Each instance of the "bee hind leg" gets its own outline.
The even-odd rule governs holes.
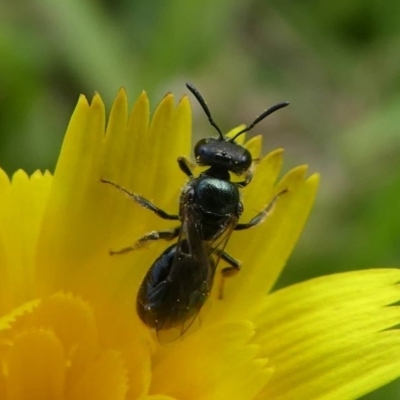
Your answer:
[[[155,241],[160,239],[169,241],[175,239],[178,235],[181,227],[177,227],[172,230],[160,231],[152,231],[138,239],[133,245],[123,248],[119,250],[110,250],[110,255],[117,255],[124,254],[137,249],[141,247],[145,244],[150,241]]]
[[[225,252],[223,250],[220,254],[220,255],[223,260],[229,264],[229,266],[222,269],[221,272],[222,276],[220,282],[218,294],[218,299],[223,299],[224,286],[226,278],[231,277],[235,275],[240,272],[240,263],[234,258]]]

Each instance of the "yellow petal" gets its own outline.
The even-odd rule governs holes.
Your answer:
[[[16,400],[49,398],[64,400],[91,399],[101,400],[248,399],[348,399],[357,397],[395,378],[399,369],[399,333],[392,327],[400,324],[400,311],[393,304],[398,302],[400,273],[395,270],[367,271],[322,278],[268,294],[287,260],[309,213],[318,183],[318,175],[305,178],[307,167],[294,168],[277,183],[282,161],[282,150],[278,149],[256,162],[253,181],[242,191],[245,210],[240,222],[250,221],[278,193],[285,190],[276,201],[264,223],[246,232],[234,232],[226,250],[242,262],[242,273],[226,281],[223,300],[216,299],[220,275],[218,270],[214,292],[196,320],[200,325],[165,347],[158,343],[153,332],[140,321],[135,309],[138,287],[154,260],[168,245],[161,240],[122,256],[111,256],[110,252],[130,245],[150,230],[166,229],[178,225],[177,221],[165,221],[141,207],[116,188],[99,181],[106,179],[147,198],[169,213],[176,214],[179,208],[179,192],[188,178],[179,168],[176,157],[190,154],[191,114],[187,96],[176,106],[172,95],[167,95],[157,108],[149,126],[149,103],[146,94],[142,94],[130,113],[124,89],[118,93],[107,123],[104,104],[96,94],[90,104],[82,96],[71,120],[54,177],[36,172],[31,178],[18,171],[11,182],[0,170],[0,270],[3,289],[0,293],[0,398]],[[245,134],[236,139],[257,158],[261,148],[261,138],[257,137],[244,144]],[[228,135],[234,135],[244,126],[233,129]],[[196,177],[202,169],[191,167]]]
[[[276,149],[262,159],[255,168],[253,178],[251,183],[242,190],[243,196],[244,212],[241,218],[241,222],[250,220],[257,212],[263,208],[273,195],[273,187],[280,173],[283,161],[283,149]]]
[[[42,229],[37,251],[38,280],[43,285],[42,292],[47,293],[57,288],[70,289],[78,271],[82,273],[83,265],[101,248],[105,246],[102,234],[106,229],[98,217],[105,206],[103,202],[99,200],[100,157],[102,153],[102,140],[104,135],[105,117],[104,105],[99,96],[95,95],[90,107],[85,98],[81,97],[69,124],[59,160],[57,165],[49,198],[43,219]]]
[[[231,138],[233,137],[247,126],[243,124],[240,125],[232,129],[225,134],[226,139],[227,138]],[[236,139],[235,138],[235,143],[242,145],[245,143],[246,137],[246,133],[244,133],[241,135]]]
[[[253,399],[271,374],[271,370],[267,366],[267,361],[258,357],[259,347],[251,342],[254,332],[254,326],[249,322],[242,321],[214,325],[210,327],[206,327],[187,337],[184,341],[173,344],[169,347],[159,349],[159,353],[155,361],[151,392],[168,394],[179,399],[204,400],[236,399],[240,400]]]
[[[149,158],[140,168],[151,168],[152,176],[157,178],[147,182],[147,187],[148,193],[152,193],[154,202],[161,207],[165,207],[166,201],[171,201],[173,195],[175,200],[180,186],[176,186],[177,177],[181,183],[185,178],[178,168],[177,157],[183,155],[188,154],[190,150],[191,122],[190,106],[187,97],[183,98],[175,111],[174,106],[174,97],[170,94],[164,98],[155,111],[150,127],[150,133],[148,141],[149,149],[147,154]]]
[[[7,238],[8,240],[7,228],[4,224],[3,218],[7,218],[6,214],[1,214],[0,219],[0,278],[4,288],[6,286],[8,279],[7,247]],[[7,210],[8,205],[9,201],[8,199],[10,195],[9,193],[11,190],[10,181],[6,173],[0,168],[0,210]],[[10,301],[9,297],[12,293],[5,293],[9,291],[4,290],[0,292],[0,305],[3,309],[7,309],[6,305],[10,306]]]
[[[390,305],[400,300],[400,288],[397,284],[400,280],[400,271],[379,269],[352,272],[323,277],[289,287],[267,296],[262,311],[254,318],[260,322],[257,338],[263,345],[262,353],[269,358],[271,365],[275,367],[275,372],[263,391],[257,398],[268,399],[355,399],[389,382],[398,376],[400,368],[400,332],[391,328],[400,323],[400,307]]]
[[[101,178],[109,180],[135,193],[144,194],[148,178],[146,172],[141,170],[141,166],[147,166],[150,148],[149,131],[149,99],[144,91],[134,105],[127,121],[126,117],[127,101],[125,92],[121,91],[114,104],[111,113],[105,140],[105,154],[101,174]],[[123,243],[129,244],[135,237],[143,232],[144,227],[143,222],[138,223],[138,216],[143,210],[136,204],[115,189],[101,184],[102,188],[100,196],[106,199],[107,209],[100,218],[107,228],[108,244],[107,252],[113,247],[121,247]],[[124,124],[119,120],[122,116]]]
[[[256,158],[257,160],[260,155],[262,147],[262,137],[261,135],[257,135],[249,140],[244,144],[244,147],[247,148],[250,152],[254,161]]]
[[[85,364],[93,357],[98,346],[98,339],[95,319],[91,307],[80,299],[69,294],[61,293],[57,293],[46,299],[42,303],[33,314],[33,324],[52,330],[62,342],[68,363],[73,366],[69,370],[68,379],[73,379],[73,376],[78,376],[81,374]]]
[[[3,315],[0,319],[0,331],[4,331],[10,329],[16,322],[20,318],[24,316],[32,314],[33,310],[35,310],[40,304],[40,300],[37,299],[23,304],[18,307],[14,308],[10,313]]]
[[[86,400],[90,399],[103,400],[124,400],[128,389],[127,374],[122,357],[118,352],[110,350],[104,353],[89,367],[78,377],[74,380],[69,397],[72,400]]]
[[[142,140],[137,141],[138,146],[128,160],[134,178],[132,187],[125,186],[126,190],[143,195],[153,201],[159,207],[172,214],[177,214],[179,193],[183,183],[188,179],[178,168],[177,157],[189,153],[191,133],[191,116],[188,98],[184,96],[175,108],[173,95],[167,95],[157,108],[148,133]],[[135,243],[138,238],[145,234],[150,230],[161,229],[165,230],[177,225],[177,222],[165,221],[161,219],[148,210],[145,210],[122,193],[109,185],[104,185],[102,196],[106,195],[110,200],[107,205],[107,209],[98,217],[107,228],[113,236],[108,233],[108,245],[104,249],[106,254],[110,249],[117,250]],[[155,258],[155,254],[159,254],[165,247],[165,242],[151,244],[152,251],[136,251],[123,256],[111,257],[107,254],[108,260],[103,260],[109,264],[114,276],[109,279],[116,279],[116,286],[130,282],[131,292],[136,293],[141,280]],[[127,276],[133,275],[139,278],[127,281]],[[111,179],[116,183],[121,185],[118,176]],[[144,107],[134,108],[142,112]],[[137,134],[143,136],[143,131]]]
[[[65,363],[64,355],[62,345],[55,335],[51,331],[37,330],[33,330],[21,334],[16,338],[10,350],[7,367],[8,371],[8,400],[41,400],[45,399],[60,400],[64,399]]]
[[[0,250],[0,257],[2,276],[2,284],[0,309],[7,313],[10,308],[32,299],[36,294],[34,290],[35,272],[35,265],[34,261],[37,239],[41,225],[41,221],[51,185],[51,176],[47,173],[43,174],[37,171],[29,178],[24,171],[20,170],[14,174],[11,184],[2,176],[0,187],[0,207],[2,211],[0,217],[0,235],[3,251]]]
[[[233,232],[231,240],[227,247],[227,252],[242,262],[241,269],[239,274],[225,280],[223,296],[223,300],[214,301],[213,306],[209,315],[210,320],[219,320],[221,313],[228,319],[233,318],[247,318],[259,305],[260,301],[271,288],[282,270],[302,230],[313,203],[319,179],[316,174],[304,181],[305,168],[299,167],[289,172],[280,182],[274,192],[278,193],[283,188],[287,188],[288,192],[280,196],[273,210],[263,223],[247,231]],[[218,282],[214,288],[214,298],[218,289]],[[216,276],[216,283],[222,277]]]
[[[118,179],[121,185],[125,185],[130,177],[132,170],[129,165],[133,150],[128,144],[133,132],[127,132],[128,112],[128,101],[125,90],[121,88],[113,104],[108,120],[104,141],[104,154],[102,158],[102,162],[103,166],[101,168],[104,172],[104,176],[100,177],[113,180]],[[145,118],[148,116],[146,112],[140,112],[141,119],[136,123],[143,128],[142,122],[144,122],[145,131],[144,136],[146,135],[148,120]],[[146,105],[147,96],[144,93],[138,101],[139,105]]]
[[[139,166],[147,165],[152,144],[149,138],[150,108],[148,97],[144,91],[134,105],[128,119],[126,134],[126,153],[123,166],[123,170],[115,170],[116,176],[112,175],[108,176],[108,171],[105,177],[115,181],[137,193],[144,194],[147,182],[147,175],[141,171]],[[123,178],[127,175],[127,179]]]

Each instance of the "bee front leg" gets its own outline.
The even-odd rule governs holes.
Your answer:
[[[172,230],[160,231],[152,231],[138,239],[133,245],[123,248],[119,250],[110,250],[109,255],[117,255],[124,254],[137,249],[141,247],[145,244],[150,241],[155,241],[160,239],[169,241],[175,239],[178,235],[181,227],[177,227]]]
[[[245,175],[245,180],[237,183],[240,187],[244,187],[248,185],[252,180],[253,176],[253,174],[251,170],[248,170]]]
[[[124,194],[133,201],[140,205],[142,207],[147,209],[151,211],[158,216],[163,219],[170,220],[178,220],[179,216],[174,214],[170,214],[165,211],[161,209],[153,203],[140,195],[129,191],[123,187],[111,181],[104,179],[100,179],[100,183],[104,183],[112,186]]]
[[[193,169],[197,166],[185,157],[178,157],[177,161],[180,168],[189,178],[193,179],[194,177],[192,170]]]

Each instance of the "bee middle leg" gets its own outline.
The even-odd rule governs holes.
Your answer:
[[[175,239],[178,235],[181,227],[177,227],[171,230],[161,231],[152,231],[138,239],[133,245],[123,248],[119,250],[110,250],[110,255],[117,255],[124,254],[139,248],[149,241],[155,241],[160,239],[169,241]]]
[[[230,266],[226,267],[221,270],[222,277],[220,281],[219,289],[218,294],[218,299],[223,299],[224,286],[226,278],[231,277],[235,275],[240,272],[240,265],[239,261],[238,261],[227,253],[223,251],[219,252],[219,253],[222,259],[230,265]]]
[[[256,226],[263,222],[268,216],[274,206],[275,206],[276,202],[280,196],[289,191],[287,190],[289,189],[284,189],[273,197],[272,199],[263,210],[254,216],[249,222],[245,223],[238,223],[235,228],[235,230],[241,230],[248,229],[252,227]]]
[[[168,220],[178,220],[179,216],[174,214],[170,214],[165,211],[161,209],[153,203],[140,195],[133,193],[129,191],[123,187],[111,181],[104,179],[100,179],[100,182],[110,185],[114,187],[118,190],[123,193],[129,198],[138,204],[142,207],[147,209],[151,211],[161,218]]]

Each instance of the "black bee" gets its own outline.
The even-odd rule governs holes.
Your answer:
[[[222,258],[229,266],[222,269],[223,278],[234,274],[240,270],[240,263],[224,251],[228,240],[233,230],[243,230],[256,226],[264,220],[280,193],[260,212],[253,217],[249,222],[243,223],[238,222],[243,210],[239,189],[250,183],[252,176],[250,168],[253,162],[250,151],[234,141],[242,134],[250,130],[265,117],[289,104],[285,102],[278,103],[261,114],[254,121],[231,138],[225,137],[214,121],[204,99],[192,84],[185,85],[199,102],[212,126],[217,130],[219,136],[202,139],[193,148],[197,165],[209,167],[197,177],[192,173],[190,161],[180,156],[177,161],[180,168],[190,179],[181,192],[178,215],[167,213],[140,195],[132,193],[113,182],[106,180],[100,180],[115,187],[141,206],[150,210],[161,218],[169,220],[179,220],[180,225],[171,230],[150,232],[142,237],[132,246],[109,253],[120,254],[128,252],[149,241],[178,239],[177,242],[168,247],[154,262],[145,276],[138,292],[136,308],[139,316],[146,325],[158,331],[175,327],[180,328],[180,334],[184,333],[189,327],[206,301],[211,291],[218,262]],[[231,181],[231,173],[244,178],[238,182]],[[222,282],[218,296],[222,297]]]

